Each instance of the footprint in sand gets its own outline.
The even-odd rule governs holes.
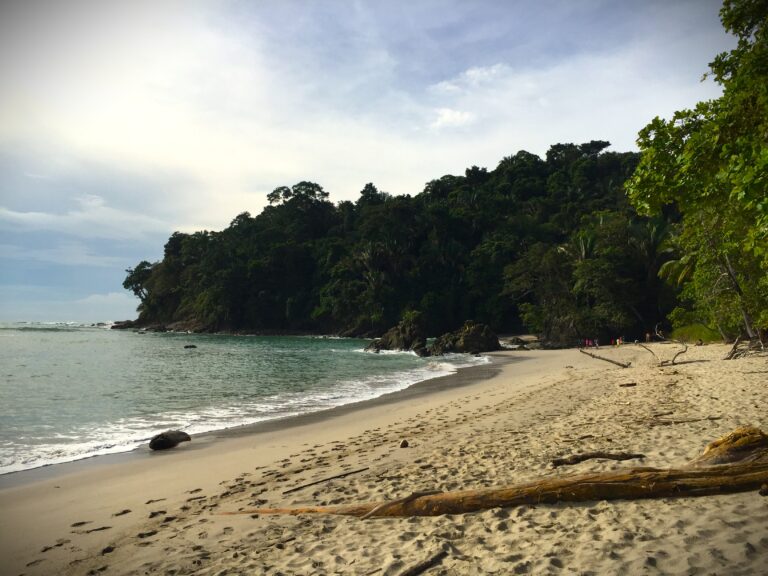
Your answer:
[[[117,517],[125,515],[131,513],[131,510],[129,509],[124,509],[112,515],[113,517]]]
[[[92,523],[92,521],[79,521],[72,524],[71,523],[71,527],[79,527]]]
[[[61,547],[65,544],[70,543],[71,541],[67,539],[60,539],[58,540],[57,540],[56,544],[49,546],[45,546],[42,550],[41,548],[41,553],[44,553],[55,548]]]
[[[103,531],[106,530],[111,529],[111,526],[103,526],[95,528],[87,530],[83,532],[77,532],[80,533],[89,534],[95,532]]]

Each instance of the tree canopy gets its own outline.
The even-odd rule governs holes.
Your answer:
[[[637,164],[637,154],[607,152],[608,142],[597,141],[581,144],[556,144],[543,159],[524,150],[501,160],[494,170],[472,166],[459,176],[448,175],[429,181],[417,196],[392,196],[367,183],[356,202],[331,203],[321,185],[310,182],[276,188],[268,197],[270,204],[257,216],[242,212],[223,232],[174,233],[168,241],[163,260],[154,264],[143,262],[129,272],[124,286],[140,296],[140,322],[145,324],[189,321],[211,330],[264,331],[313,331],[363,335],[380,334],[410,311],[421,311],[428,331],[435,335],[461,325],[467,318],[484,322],[499,330],[536,329],[554,344],[574,343],[578,338],[640,335],[661,320],[669,310],[658,303],[667,289],[656,277],[661,257],[657,221],[638,217],[625,198],[622,186]]]

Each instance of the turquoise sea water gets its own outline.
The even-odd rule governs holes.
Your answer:
[[[141,333],[70,324],[0,324],[0,474],[97,455],[132,450],[162,430],[181,429],[193,434],[320,410],[406,388],[417,382],[447,374],[488,359],[459,355],[424,360],[408,353],[364,353],[365,340],[313,337],[272,337]]]

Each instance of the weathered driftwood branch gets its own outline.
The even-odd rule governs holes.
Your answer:
[[[670,363],[670,364],[674,365],[677,358],[681,355],[687,352],[688,348],[688,345],[682,342],[680,342],[684,347],[684,349],[680,351],[677,352],[673,357]]]
[[[334,506],[291,508],[254,509],[222,514],[286,514],[295,515],[311,513],[347,515],[361,517],[390,517],[431,516],[472,512],[498,507],[562,502],[673,497],[688,497],[756,490],[768,481],[768,437],[755,427],[742,427],[707,446],[703,454],[679,469],[634,468],[625,470],[547,478],[506,487],[431,494],[387,503],[368,503]]]
[[[714,421],[722,419],[722,416],[708,416],[701,418],[677,419],[676,420],[660,419],[654,420],[651,422],[651,426],[657,426],[672,425],[705,421]]]
[[[419,492],[415,492],[403,498],[392,501],[384,502],[376,506],[360,518],[362,519],[366,519],[377,514],[386,508],[399,504],[403,504],[421,497],[440,493],[440,491],[423,491]]]
[[[655,328],[655,332],[657,337],[664,341],[674,342],[684,347],[683,350],[677,352],[674,356],[671,361],[663,360],[659,362],[659,366],[670,365],[674,365],[677,358],[688,351],[688,345],[682,341],[665,337],[661,332],[658,323]]]
[[[438,564],[448,555],[448,550],[442,549],[425,560],[415,565],[401,573],[400,576],[418,576]]]
[[[579,351],[584,354],[596,359],[602,360],[619,366],[623,368],[629,368],[632,362],[624,363],[603,357],[586,351],[580,348]]]
[[[661,361],[658,356],[657,356],[653,350],[643,344],[638,342],[637,345],[641,347],[653,355],[660,364]]]
[[[737,337],[732,347],[729,352],[725,357],[724,359],[727,360],[733,359],[734,356],[740,342],[740,337]]]
[[[340,474],[325,478],[288,489],[282,492],[283,495],[289,494],[300,490],[309,487],[326,482],[336,479],[344,478],[348,476],[366,471],[370,468],[368,466],[363,468],[346,472]]]
[[[574,465],[587,460],[594,459],[607,459],[621,461],[640,458],[645,458],[645,454],[635,453],[625,453],[627,452],[614,453],[597,451],[573,455],[567,457],[554,459],[552,462],[553,467],[558,467],[564,465]]]
[[[729,352],[724,359],[728,360],[740,358],[750,355],[764,353],[765,351],[765,347],[762,339],[758,338],[750,340],[742,340],[738,337]]]

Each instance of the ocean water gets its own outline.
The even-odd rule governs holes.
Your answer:
[[[133,450],[163,430],[178,429],[194,434],[316,411],[401,390],[417,382],[453,373],[460,368],[489,361],[485,358],[460,355],[423,359],[409,353],[364,353],[364,340],[315,337],[278,337],[144,333],[72,324],[17,323],[0,325],[0,474],[99,455]]]

